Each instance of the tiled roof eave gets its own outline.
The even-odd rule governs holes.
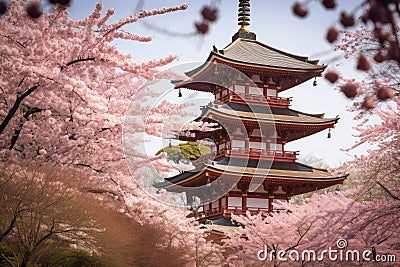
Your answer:
[[[182,184],[195,179],[200,176],[207,171],[212,171],[220,173],[223,173],[236,176],[246,176],[257,177],[265,179],[270,179],[272,182],[274,179],[283,180],[287,180],[291,182],[333,182],[342,181],[347,178],[348,174],[340,176],[318,176],[312,177],[311,175],[307,176],[296,175],[290,174],[292,175],[286,174],[288,175],[274,173],[272,174],[266,171],[264,174],[260,173],[247,172],[243,171],[228,170],[227,168],[220,168],[216,165],[209,164],[205,164],[207,167],[200,172],[187,177],[174,183],[168,182],[169,183],[164,182],[165,186],[160,186],[157,188],[165,188],[165,189],[178,186]]]
[[[301,73],[306,73],[313,72],[320,73],[324,71],[327,66],[325,65],[312,65],[316,67],[308,68],[294,68],[279,66],[265,65],[253,63],[246,62],[233,59],[226,57],[221,54],[211,51],[206,61],[198,67],[192,70],[184,73],[189,77],[193,79],[186,81],[174,81],[175,88],[183,87],[184,85],[189,84],[196,80],[196,76],[199,75],[206,70],[208,65],[218,59],[227,63],[239,64],[245,66],[249,67],[258,68],[264,70],[268,69],[272,71],[285,71]]]
[[[241,171],[227,170],[227,168],[218,168],[218,166],[206,164],[208,168],[213,169],[218,172],[229,173],[236,175],[243,176],[248,176],[264,178],[273,178],[289,180],[304,181],[324,181],[322,182],[338,181],[346,179],[348,175],[347,174],[340,176],[333,176],[317,177],[319,176],[313,177],[309,177],[297,175],[287,175],[274,173],[274,174],[269,173],[269,172],[265,174]]]
[[[325,119],[321,119],[321,121],[308,121],[310,122],[304,121],[296,121],[288,119],[289,120],[277,119],[275,114],[275,117],[271,118],[262,118],[254,116],[246,116],[242,115],[225,113],[221,110],[214,108],[209,108],[207,111],[203,112],[201,116],[198,118],[194,120],[197,120],[206,117],[213,111],[223,116],[228,117],[232,119],[236,119],[238,118],[254,120],[265,122],[277,123],[281,123],[297,125],[325,125],[334,123],[335,125],[339,119],[340,118]]]
[[[253,67],[260,68],[264,70],[269,69],[273,71],[282,71],[280,70],[295,72],[307,73],[311,72],[315,72],[320,73],[324,71],[327,66],[328,65],[315,65],[315,67],[307,68],[298,68],[279,66],[268,65],[253,63],[246,62],[230,58],[220,54],[214,53],[216,52],[211,52],[210,56],[208,60],[208,61],[212,61],[215,59],[219,59],[226,62],[234,63],[249,67]]]
[[[270,50],[272,50],[283,55],[288,56],[295,59],[305,62],[308,61],[310,61],[307,56],[301,56],[297,55],[278,49],[265,44],[260,42],[256,40],[252,40],[240,38],[238,38],[238,39],[231,43],[226,46],[223,50],[223,51],[231,49],[235,44],[241,41],[250,42],[255,43]],[[319,62],[319,60],[311,60],[311,62]]]

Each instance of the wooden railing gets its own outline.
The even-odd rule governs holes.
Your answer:
[[[262,212],[263,213],[267,213],[276,212],[278,213],[283,211],[283,209],[273,209],[272,211],[267,208],[255,208],[249,207],[246,209],[241,208],[243,207],[226,206],[222,206],[224,207],[219,207],[199,212],[197,212],[193,215],[198,219],[204,219],[211,218],[214,216],[222,216],[227,217],[232,215],[245,215],[247,210],[248,211],[249,211],[251,215],[256,215]]]
[[[197,159],[192,161],[192,164],[196,167],[198,167],[204,164],[209,162],[209,161],[214,159],[215,157],[214,158],[213,154],[209,154],[202,156]]]
[[[299,151],[276,151],[251,148],[247,150],[242,148],[233,148],[228,147],[226,150],[226,155],[230,157],[236,157],[253,159],[270,160],[293,162],[296,160],[299,153]]]
[[[228,94],[224,96],[219,99],[221,102],[229,102],[245,104],[253,104],[257,105],[262,104],[267,104],[273,107],[289,108],[291,102],[291,98],[276,97],[270,96],[265,97],[264,95],[244,94],[240,94],[240,95],[229,92]]]
[[[275,151],[265,150],[253,148],[246,150],[242,148],[237,148],[232,150],[231,147],[229,147],[222,150],[219,150],[215,153],[208,154],[200,157],[197,159],[192,161],[192,163],[196,168],[201,166],[204,164],[209,162],[213,160],[218,160],[225,156],[229,157],[262,160],[274,160],[279,161],[292,162],[296,161],[299,151]]]
[[[220,150],[215,153],[211,153],[206,155],[204,155],[195,160],[192,161],[192,164],[196,167],[198,167],[213,160],[218,160],[225,156],[226,156],[226,150],[224,149],[225,150]]]
[[[212,160],[217,160],[225,156],[229,157],[262,160],[272,160],[288,162],[292,162],[296,161],[298,154],[299,156],[299,151],[276,151],[251,148],[247,150],[243,148],[234,148],[228,147],[222,150],[218,150],[215,154],[210,154],[202,156],[197,159],[192,161],[193,165],[196,167],[200,166],[205,163]]]

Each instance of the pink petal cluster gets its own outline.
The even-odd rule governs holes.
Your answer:
[[[160,72],[160,68],[174,61],[177,57],[169,54],[165,58],[139,62],[134,61],[131,56],[118,50],[115,41],[120,40],[147,42],[152,38],[133,34],[124,30],[124,26],[135,23],[146,17],[187,9],[187,5],[142,12],[114,22],[110,22],[114,14],[112,8],[104,13],[102,3],[97,3],[93,12],[87,17],[81,20],[72,19],[66,9],[57,8],[51,13],[44,12],[39,19],[34,20],[24,13],[25,0],[13,0],[7,7],[7,13],[0,18],[0,52],[1,56],[0,69],[0,164],[26,161],[57,166],[61,170],[70,168],[82,171],[82,179],[95,180],[99,187],[111,189],[118,192],[122,198],[117,207],[133,219],[145,223],[158,225],[165,235],[158,245],[163,246],[167,249],[171,246],[183,248],[189,253],[186,257],[188,262],[207,258],[203,263],[210,266],[220,266],[222,254],[218,246],[205,240],[205,234],[193,220],[187,218],[188,210],[167,206],[151,199],[137,185],[138,177],[149,177],[146,167],[156,164],[159,159],[150,159],[138,151],[137,146],[144,142],[136,135],[144,133],[143,122],[144,101],[147,96],[143,90],[139,90],[146,80],[154,77]],[[155,126],[158,117],[165,121],[172,109],[180,110],[173,106],[168,104],[155,109],[150,117]],[[130,106],[135,106],[135,112],[125,116]],[[105,198],[105,202],[109,201],[111,206],[115,207],[114,199]],[[151,132],[163,132],[154,126]],[[129,123],[129,129],[123,129],[124,123]],[[124,152],[122,143],[128,144]],[[128,170],[127,163],[135,168]]]

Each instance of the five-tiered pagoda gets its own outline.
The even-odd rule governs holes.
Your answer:
[[[326,66],[318,64],[318,60],[310,60],[306,57],[290,54],[264,44],[256,40],[256,35],[248,30],[250,9],[249,0],[239,0],[239,30],[232,38],[232,42],[222,50],[215,48],[211,52],[206,62],[199,67],[186,73],[190,79],[175,83],[175,87],[207,92],[214,94],[215,100],[207,106],[202,107],[202,115],[196,120],[215,124],[210,131],[194,130],[179,133],[179,139],[185,141],[198,141],[209,137],[214,143],[213,154],[199,158],[194,163],[196,170],[188,172],[183,172],[154,186],[174,192],[185,192],[185,188],[203,187],[215,181],[213,187],[231,183],[225,194],[206,200],[201,196],[200,207],[195,214],[200,221],[217,219],[235,214],[266,212],[273,212],[275,200],[288,200],[293,196],[325,188],[334,185],[343,183],[347,176],[332,176],[327,170],[313,167],[296,162],[298,151],[285,151],[285,144],[335,126],[339,118],[324,118],[323,114],[308,114],[290,108],[291,98],[279,97],[279,93],[321,75]],[[234,74],[229,69],[234,69],[243,76]],[[189,205],[192,195],[187,194]]]

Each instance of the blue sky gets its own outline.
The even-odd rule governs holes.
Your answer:
[[[340,60],[332,62],[332,58],[338,55],[332,52],[332,46],[325,41],[326,28],[337,23],[338,14],[341,9],[351,10],[361,1],[341,1],[338,11],[325,11],[319,2],[313,0],[309,5],[309,15],[305,20],[292,16],[291,7],[294,1],[251,0],[251,21],[250,29],[257,34],[257,40],[281,50],[315,59],[336,69],[347,77],[356,78],[363,77],[354,68],[354,62],[347,62]],[[357,123],[352,120],[353,114],[346,111],[346,106],[352,104],[342,94],[334,90],[333,86],[322,78],[318,78],[318,86],[313,87],[311,80],[299,86],[286,91],[280,96],[293,97],[292,108],[300,111],[312,113],[325,113],[327,117],[334,117],[338,114],[341,118],[332,133],[332,138],[327,140],[327,131],[290,143],[286,146],[286,150],[300,150],[302,156],[311,154],[322,159],[332,167],[350,159],[349,154],[339,149],[350,147],[356,139],[352,137],[352,128]],[[170,66],[188,63],[205,61],[214,44],[221,49],[230,43],[232,35],[238,30],[237,21],[237,9],[238,1],[219,1],[219,20],[212,27],[210,33],[203,37],[196,36],[188,37],[161,33],[150,29],[140,22],[125,28],[129,32],[154,37],[153,41],[149,43],[142,43],[122,42],[117,44],[122,51],[132,54],[133,58],[138,61],[163,57],[169,54],[177,54],[181,59]],[[146,0],[142,9],[151,9],[182,4],[186,2],[190,5],[188,10],[147,18],[145,22],[168,31],[186,34],[194,31],[194,22],[202,19],[199,13],[202,6],[210,1],[164,1]],[[134,14],[138,1],[126,0],[113,1],[107,0],[103,2],[105,9],[111,7],[116,10],[115,19]],[[74,18],[82,18],[92,11],[97,1],[91,0],[75,1],[69,10]],[[365,151],[366,147],[358,150],[352,151],[351,155]]]

